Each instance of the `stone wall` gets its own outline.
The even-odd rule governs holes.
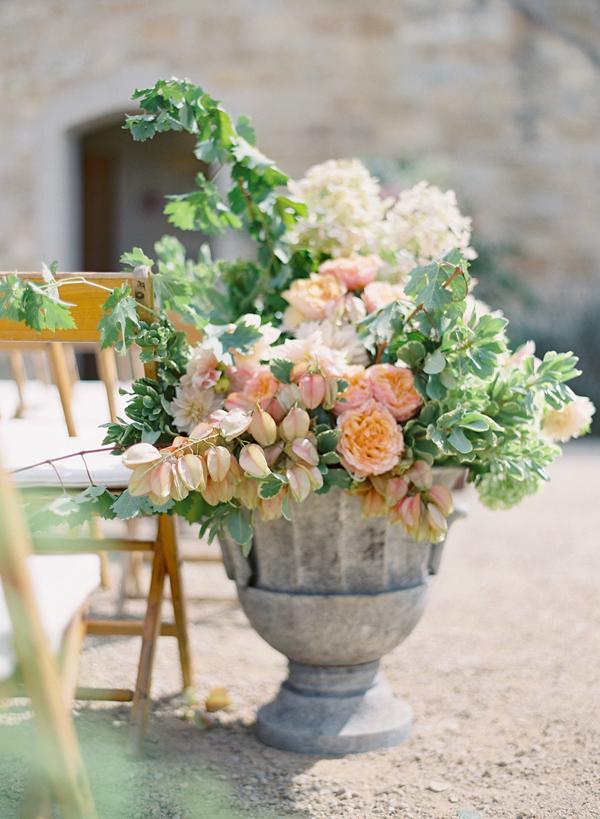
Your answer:
[[[72,135],[125,108],[132,86],[151,83],[157,76],[189,76],[223,99],[230,108],[253,116],[263,149],[295,175],[317,160],[340,155],[386,158],[443,158],[465,209],[474,215],[477,235],[486,242],[508,241],[522,252],[518,272],[555,305],[587,303],[590,287],[600,288],[600,212],[600,40],[597,0],[288,0],[87,0],[4,0],[0,5],[0,81],[4,111],[0,135],[0,268],[38,266],[41,256],[60,259],[63,267],[78,266],[78,182]]]

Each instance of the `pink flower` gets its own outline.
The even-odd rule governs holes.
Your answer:
[[[333,275],[343,283],[348,290],[355,290],[362,289],[375,279],[383,263],[378,255],[361,256],[355,254],[349,257],[341,257],[327,261],[320,265],[319,270],[320,275]]]
[[[260,445],[253,443],[244,446],[240,452],[239,461],[240,466],[248,476],[255,478],[264,478],[271,474],[263,449]]]
[[[176,438],[172,445],[161,450],[148,444],[138,444],[131,447],[123,454],[123,464],[133,470],[128,488],[129,492],[132,496],[147,496],[155,504],[159,506],[170,500],[183,500],[191,491],[204,489],[206,482],[206,467],[202,458],[190,452],[185,446],[186,438]]]
[[[241,391],[230,393],[225,402],[226,409],[237,408],[251,410],[257,405],[265,409],[276,394],[279,384],[267,366],[260,366],[253,369],[245,380]]]
[[[386,406],[397,421],[406,421],[413,417],[422,405],[422,399],[414,387],[414,380],[411,370],[390,364],[377,364],[367,369],[366,376],[369,380],[374,398]]]
[[[196,390],[203,390],[212,388],[217,382],[221,376],[221,372],[217,369],[218,361],[213,351],[205,347],[201,344],[192,348],[186,371],[181,381],[183,386],[191,386]]]
[[[298,386],[300,390],[301,400],[308,409],[314,409],[322,403],[325,397],[327,385],[324,377],[319,373],[307,373],[299,378]]]
[[[393,416],[385,406],[371,399],[357,408],[348,410],[338,417],[338,425],[340,433],[337,450],[343,465],[347,470],[359,476],[380,475],[395,467],[404,448],[402,433]]]
[[[284,314],[284,325],[286,329],[293,330],[303,321],[320,320],[332,315],[338,310],[343,308],[343,299],[347,289],[340,280],[334,276],[328,275],[311,274],[309,278],[293,280],[291,287],[282,293],[289,305]]]
[[[341,376],[342,380],[347,382],[348,386],[338,396],[338,398],[333,408],[334,414],[339,415],[348,410],[357,408],[373,397],[371,384],[367,377],[365,368],[361,366],[350,366],[345,369]]]
[[[382,281],[369,283],[365,288],[362,297],[368,312],[373,312],[396,300],[401,300],[408,301],[408,300],[401,285]]]

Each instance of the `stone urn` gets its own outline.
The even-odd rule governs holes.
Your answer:
[[[256,519],[252,550],[246,559],[239,546],[226,535],[220,537],[226,571],[236,583],[242,608],[259,635],[289,659],[289,674],[273,701],[258,709],[257,734],[264,743],[286,750],[310,754],[339,755],[394,746],[408,737],[413,719],[410,705],[394,696],[379,669],[380,658],[400,644],[413,630],[425,609],[430,575],[437,571],[443,545],[410,540],[400,525],[388,523],[385,518],[362,519],[359,500],[337,488],[324,495],[311,495],[303,504],[293,506],[293,519],[264,522]],[[436,480],[453,487],[459,477],[457,470],[436,470]]]

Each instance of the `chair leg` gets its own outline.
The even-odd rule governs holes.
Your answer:
[[[182,588],[181,567],[182,560],[179,556],[175,523],[175,518],[163,514],[159,519],[158,538],[164,550],[167,572],[169,576],[173,611],[176,628],[183,684],[184,689],[193,687],[193,673],[189,646],[188,629],[185,601]]]
[[[23,354],[17,350],[11,350],[9,353],[9,365],[12,377],[16,386],[18,399],[18,403],[14,415],[15,418],[22,418],[26,411],[25,387],[27,380],[26,372],[24,364]]]
[[[71,385],[70,378],[64,352],[60,343],[53,342],[49,344],[49,356],[54,380],[58,390],[62,407],[64,417],[68,433],[70,437],[75,437],[76,433],[71,404]]]
[[[110,570],[108,555],[106,551],[99,551],[98,553],[100,560],[100,573],[101,587],[104,589],[110,589],[112,585],[111,581]],[[102,541],[104,536],[99,518],[94,516],[89,519],[89,526],[90,536],[95,540]]]
[[[153,556],[152,573],[147,608],[143,628],[142,643],[132,709],[133,727],[133,745],[136,752],[141,751],[146,730],[150,703],[150,688],[156,645],[159,634],[161,622],[161,611],[164,589],[164,583],[166,567],[164,551],[157,541]]]
[[[112,422],[116,422],[118,413],[117,408],[116,398],[118,377],[114,350],[110,348],[102,349],[96,351],[96,362],[100,379],[103,382],[106,392],[110,418]]]

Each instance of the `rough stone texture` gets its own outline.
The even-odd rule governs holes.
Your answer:
[[[41,254],[77,265],[71,246],[61,238],[67,218],[76,226],[78,215],[77,189],[61,178],[77,160],[65,158],[61,140],[66,130],[74,135],[125,109],[131,88],[161,75],[189,76],[222,98],[233,109],[253,116],[264,148],[295,175],[312,163],[331,156],[356,155],[383,158],[440,158],[450,166],[450,182],[457,184],[466,210],[473,211],[479,236],[517,243],[524,250],[523,276],[536,278],[541,291],[569,279],[568,299],[576,308],[583,286],[599,276],[600,238],[592,217],[600,208],[598,135],[600,120],[598,8],[594,0],[564,3],[539,0],[395,0],[349,1],[233,0],[224,5],[202,0],[102,0],[92,3],[75,0],[5,0],[0,5],[0,73],[5,114],[0,139],[0,267],[27,269],[38,265]],[[66,211],[64,197],[74,199]]]
[[[386,680],[378,673],[379,661],[365,665],[342,667],[319,667],[290,663],[289,675],[274,700],[259,709],[257,720],[257,735],[261,741],[274,747],[298,753],[325,755],[343,755],[393,747],[408,738],[412,724],[412,710],[406,702],[395,698]]]
[[[600,510],[597,477],[600,470],[600,447],[584,441],[568,447],[565,455],[551,470],[551,483],[519,508],[508,512],[489,512],[469,496],[470,514],[453,527],[424,617],[411,636],[382,662],[395,695],[409,699],[416,716],[410,740],[393,749],[336,759],[291,754],[260,744],[252,728],[257,708],[274,695],[285,672],[285,659],[258,637],[237,605],[235,590],[220,566],[186,563],[184,569],[197,690],[201,703],[214,686],[226,686],[234,702],[230,710],[208,717],[214,727],[184,720],[175,640],[160,638],[153,684],[155,702],[144,760],[133,760],[127,753],[128,706],[79,706],[77,722],[102,819],[349,819],[452,819],[477,814],[483,819],[586,819],[600,815],[598,764],[600,757],[600,691],[596,658],[600,655],[600,620],[598,600]],[[35,747],[28,711],[21,705],[16,711],[0,713],[0,817],[15,817],[26,774],[25,760]],[[86,639],[81,666],[83,685],[130,686],[135,676],[139,638]],[[114,592],[99,594],[92,604],[98,616],[115,616]],[[126,612],[139,615],[140,601],[129,601]],[[185,546],[194,553],[200,547],[194,537]]]
[[[226,563],[237,584],[242,608],[259,635],[290,660],[290,674],[273,701],[258,711],[257,735],[270,745],[303,753],[357,753],[391,746],[407,738],[410,726],[410,713],[405,704],[395,702],[386,682],[377,673],[380,658],[405,640],[420,619],[425,605],[432,546],[427,542],[414,542],[402,529],[383,518],[362,519],[359,499],[337,488],[324,495],[312,495],[303,503],[292,507],[291,521],[255,522],[253,546],[246,564],[239,556],[240,548],[225,534],[220,539]],[[305,684],[296,682],[302,676]]]

